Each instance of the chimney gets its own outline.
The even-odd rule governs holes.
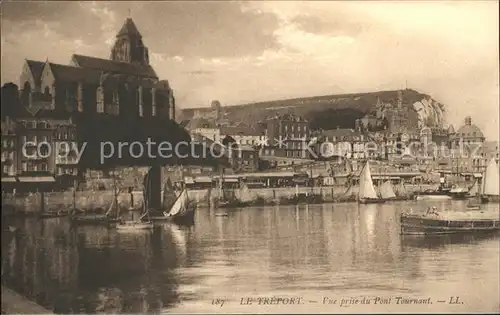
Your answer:
[[[470,126],[471,124],[471,117],[469,116],[465,118],[465,125]]]

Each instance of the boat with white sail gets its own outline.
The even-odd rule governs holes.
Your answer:
[[[404,213],[400,216],[401,234],[415,234],[419,235],[436,234],[468,233],[477,232],[492,232],[500,230],[500,216],[498,210],[480,210],[458,211],[438,211],[435,207],[428,209],[426,213],[422,214]]]
[[[158,215],[156,214],[151,216],[150,215],[148,219],[152,221],[171,221],[178,224],[187,224],[189,225],[194,224],[194,217],[196,209],[196,202],[189,199],[187,189],[183,189],[181,193],[177,197],[171,207],[168,211],[164,211]]]
[[[499,170],[495,159],[491,159],[488,164],[484,173],[482,180],[482,186],[481,199],[483,203],[493,202],[498,203],[500,199],[499,197],[500,193],[499,184],[500,186],[499,180],[500,182]]]
[[[358,195],[358,202],[363,204],[374,203],[384,203],[386,199],[379,198],[372,180],[370,166],[368,160],[362,170],[361,175],[359,180],[360,184]]]

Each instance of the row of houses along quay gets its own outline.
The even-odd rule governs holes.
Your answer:
[[[214,176],[220,173],[217,163],[193,158],[182,167],[164,166],[175,161],[134,160],[135,168],[130,169],[131,161],[108,160],[106,164],[98,163],[98,142],[121,139],[144,141],[149,137],[171,141],[192,140],[206,149],[207,144],[227,151],[224,169],[225,174],[289,171],[305,174],[321,185],[331,185],[333,178],[349,172],[356,172],[366,159],[377,160],[384,164],[385,173],[414,174],[415,179],[434,171],[472,178],[473,174],[483,172],[489,159],[494,158],[498,161],[498,143],[486,140],[480,128],[468,116],[457,129],[445,124],[444,105],[427,95],[410,89],[280,100],[243,105],[224,106],[213,100],[210,107],[181,109],[176,105],[174,93],[167,80],[159,79],[150,63],[148,50],[139,31],[131,18],[127,18],[117,35],[109,59],[74,54],[69,65],[31,60],[26,60],[21,72],[19,85],[8,83],[2,87],[2,188],[6,190],[64,190],[78,181],[82,189],[106,186],[111,168],[120,167],[124,181],[138,189],[141,181],[134,179],[152,164],[164,165],[162,172],[178,181],[192,181],[188,178]],[[62,157],[56,155],[56,150],[37,152],[40,143],[47,143],[50,148],[67,147],[70,152]],[[20,151],[27,142],[36,143],[27,156]],[[88,142],[82,156],[77,153],[83,142]],[[437,152],[429,144],[440,147]],[[377,150],[368,150],[374,143]],[[264,184],[269,179],[262,174]]]

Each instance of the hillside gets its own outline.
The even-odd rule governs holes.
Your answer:
[[[347,127],[354,124],[354,120],[363,116],[368,113],[375,111],[375,107],[378,101],[396,106],[398,99],[398,90],[391,91],[379,91],[363,93],[334,95],[289,99],[228,106],[223,106],[224,117],[234,122],[239,122],[243,120],[248,123],[258,121],[272,115],[292,112],[298,115],[302,115],[309,120],[314,119],[321,116],[323,112],[331,113],[338,111],[338,116],[342,116],[341,120]],[[415,109],[419,114],[419,119],[426,122],[426,125],[442,125],[444,118],[444,106],[431,98],[430,96],[411,89],[402,90],[403,106]],[[191,108],[182,110],[182,119],[191,119],[203,115],[209,114],[212,110],[211,108]]]

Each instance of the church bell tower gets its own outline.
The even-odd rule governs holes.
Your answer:
[[[149,55],[148,48],[143,44],[142,37],[131,18],[127,18],[122,27],[116,36],[116,40],[111,52],[110,60],[145,65],[149,65]]]

